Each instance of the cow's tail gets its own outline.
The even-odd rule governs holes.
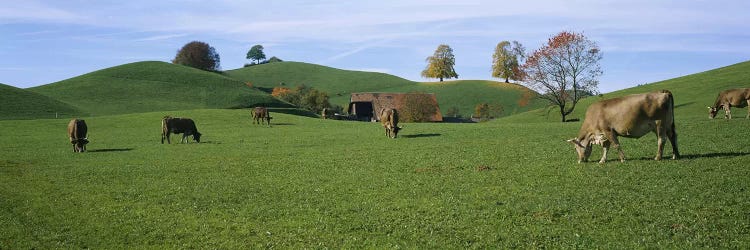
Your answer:
[[[670,111],[671,121],[670,127],[671,133],[668,133],[669,138],[673,148],[673,154],[675,159],[679,157],[679,153],[678,149],[677,142],[676,124],[674,116],[674,109],[675,107],[673,94],[668,90],[663,90],[660,92],[668,94],[668,106],[669,104],[668,110]]]

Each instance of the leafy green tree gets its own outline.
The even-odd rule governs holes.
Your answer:
[[[220,71],[220,59],[219,55],[213,47],[204,42],[198,41],[193,41],[183,46],[177,53],[175,57],[172,61],[172,63],[188,66],[207,71]]]
[[[256,64],[261,62],[261,60],[265,59],[266,55],[264,54],[263,49],[264,49],[262,45],[254,45],[247,53],[246,59],[255,60]]]
[[[442,82],[444,78],[458,78],[458,74],[454,71],[455,60],[455,56],[453,55],[453,51],[448,45],[440,44],[432,56],[428,57],[426,60],[428,63],[427,67],[422,71],[421,75],[426,78],[438,78]]]
[[[509,83],[509,79],[518,80],[523,80],[523,72],[519,69],[520,63],[519,63],[524,57],[525,49],[518,41],[513,41],[513,43],[506,41],[501,41],[496,47],[493,55],[492,76],[498,78],[504,78],[506,83]]]

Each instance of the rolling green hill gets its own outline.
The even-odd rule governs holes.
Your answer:
[[[31,88],[28,90],[59,100],[96,116],[100,115],[134,113],[154,111],[182,110],[204,108],[234,108],[249,107],[254,105],[285,106],[286,104],[261,91],[245,86],[242,82],[214,73],[203,71],[188,67],[162,62],[148,61],[127,64],[100,70],[69,79],[54,83]]]
[[[491,81],[464,80],[458,81],[419,83],[382,73],[342,70],[319,65],[296,62],[283,62],[266,64],[227,71],[228,76],[247,82],[251,82],[254,86],[264,88],[271,88],[279,86],[292,87],[304,84],[327,92],[331,98],[332,103],[347,107],[351,92],[423,92],[436,94],[441,110],[444,114],[450,107],[457,107],[462,115],[466,117],[470,116],[476,105],[483,102],[503,105],[505,111],[502,115],[507,115],[534,109],[542,107],[543,103],[535,100],[523,107],[519,107],[518,102],[520,98],[527,89],[521,86]]]
[[[3,108],[0,108],[0,120],[21,119],[29,119],[50,118],[76,116],[86,114],[72,106],[43,95],[11,86],[0,84],[0,104]]]
[[[579,102],[574,112],[568,117],[583,119],[587,107],[594,102],[602,99],[607,99],[631,94],[642,93],[664,89],[669,90],[673,93],[675,100],[675,115],[679,121],[679,117],[699,117],[707,119],[708,115],[707,106],[713,105],[718,93],[724,90],[733,88],[750,87],[750,61],[748,61],[716,69],[658,82],[642,85],[605,94],[584,99]],[[540,109],[502,119],[503,122],[536,122],[551,121],[556,122],[560,121],[559,111],[555,108]],[[736,113],[744,117],[747,111],[743,108]]]
[[[279,86],[292,87],[304,84],[326,92],[333,97],[339,94],[346,95],[352,92],[373,92],[388,88],[406,85],[413,84],[411,81],[391,75],[382,73],[344,70],[313,64],[297,62],[281,62],[277,63],[270,63],[226,71],[225,74],[233,78],[252,83],[255,87],[270,88]]]

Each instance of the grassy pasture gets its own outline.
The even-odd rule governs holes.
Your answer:
[[[89,117],[89,153],[74,154],[64,134],[68,119],[0,121],[0,217],[0,249],[49,248],[269,248],[468,248],[750,248],[750,143],[747,119],[709,120],[702,114],[679,116],[677,124],[682,159],[654,162],[655,136],[621,140],[628,161],[620,164],[612,153],[608,164],[576,164],[572,147],[562,141],[575,135],[581,123],[518,123],[499,121],[476,124],[405,124],[399,139],[387,139],[379,124],[325,120],[273,113],[273,128],[252,125],[247,110],[196,110]],[[204,136],[202,143],[161,145],[159,141],[160,118],[165,114],[193,117]],[[602,152],[596,147],[592,159]],[[668,146],[665,155],[672,156]]]

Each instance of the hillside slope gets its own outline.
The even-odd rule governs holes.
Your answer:
[[[521,107],[518,103],[527,88],[517,85],[491,81],[483,81],[465,80],[440,82],[418,83],[391,75],[382,73],[343,70],[319,65],[296,62],[283,62],[266,64],[232,70],[225,72],[229,76],[245,82],[251,82],[254,86],[268,89],[280,86],[292,88],[302,84],[327,92],[331,98],[331,103],[347,107],[351,92],[416,92],[435,93],[442,112],[447,112],[449,108],[454,107],[465,117],[469,117],[478,103],[501,104],[505,111],[502,115],[507,115],[539,108],[544,104],[535,100]]]
[[[203,71],[188,67],[162,62],[148,61],[127,64],[100,70],[62,81],[27,89],[62,101],[94,115],[100,115],[208,108],[234,108],[247,107],[255,105],[285,106],[285,104],[265,93],[245,86],[242,82],[214,73]]]
[[[750,88],[750,61],[747,61],[724,67],[676,78],[638,86],[601,95],[587,98],[579,102],[575,110],[569,117],[583,119],[587,107],[594,102],[603,99],[607,99],[631,94],[642,93],[665,89],[673,93],[675,100],[675,115],[678,119],[682,117],[690,117],[694,119],[707,118],[708,114],[706,107],[713,104],[719,92],[727,89],[738,88]],[[502,119],[505,122],[559,122],[561,117],[556,107],[536,110]],[[742,108],[739,112],[744,117],[747,111]]]
[[[298,86],[304,84],[326,92],[333,96],[340,94],[348,94],[352,92],[369,92],[378,91],[382,89],[413,84],[414,82],[388,74],[371,72],[344,70],[313,64],[297,62],[281,62],[277,63],[270,63],[226,71],[225,74],[233,78],[246,82],[251,82],[255,87],[271,88],[279,86],[290,87]]]
[[[72,106],[49,97],[33,92],[0,83],[0,113],[0,120],[21,119],[36,119],[47,118],[66,117],[77,116],[85,113]]]

